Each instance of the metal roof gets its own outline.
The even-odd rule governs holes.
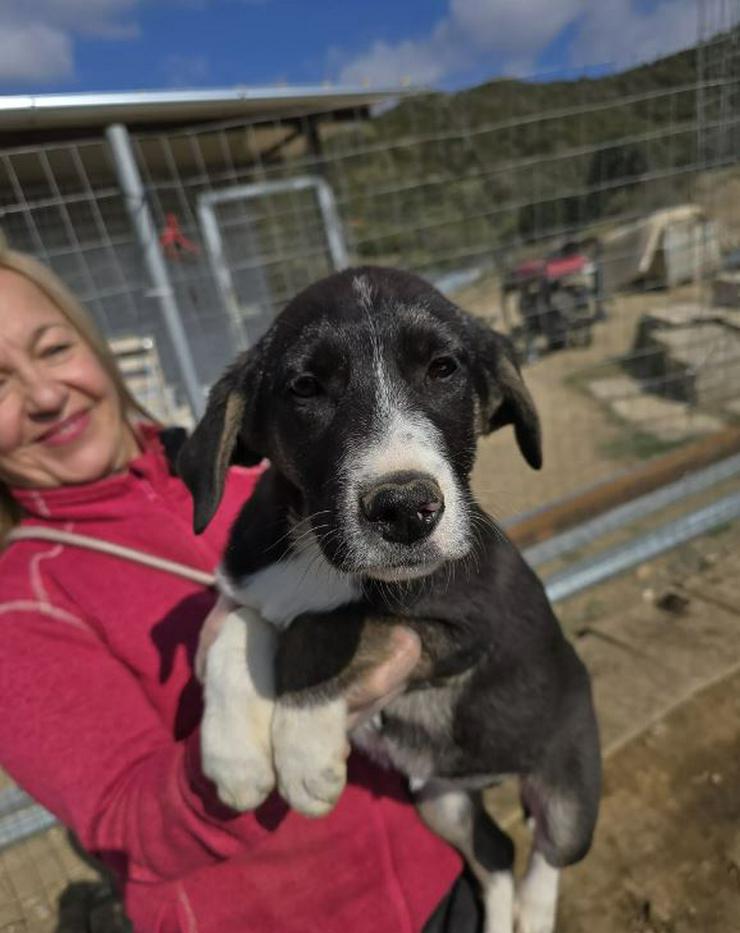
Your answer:
[[[119,122],[138,126],[208,122],[247,116],[275,118],[369,106],[408,94],[409,88],[376,88],[317,86],[239,87],[224,89],[29,95],[0,96],[0,132],[88,130]]]

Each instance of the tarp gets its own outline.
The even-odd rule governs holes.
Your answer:
[[[670,287],[697,279],[702,274],[719,270],[721,263],[720,248],[715,224],[698,205],[687,204],[657,211],[641,219],[606,232],[601,238],[604,289],[607,293],[642,282],[647,284]]]

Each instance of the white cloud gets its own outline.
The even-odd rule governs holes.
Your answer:
[[[141,0],[0,0],[0,82],[9,85],[32,81],[50,81],[72,77],[74,73],[74,41],[77,36],[90,36],[106,39],[127,39],[138,35],[138,27],[132,15]]]
[[[628,65],[648,60],[690,45],[697,40],[696,0],[663,0],[645,12],[636,0],[449,0],[448,12],[427,34],[395,43],[377,41],[351,61],[333,49],[329,64],[340,62],[337,79],[342,83],[376,86],[403,83],[432,85],[474,66],[490,63],[490,74],[533,74],[539,56],[566,26],[572,26],[575,34],[569,57],[563,64],[577,66],[600,64]]]
[[[37,23],[23,24],[3,23],[0,19],[0,83],[11,83],[24,80],[50,80],[56,78],[70,76],[73,72],[72,44],[69,38],[63,31]]]
[[[698,36],[697,6],[695,0],[663,0],[651,9],[639,10],[632,0],[609,0],[609,3],[593,3],[584,20],[573,47],[572,54],[574,65],[610,64],[620,68],[652,60],[695,44]]]
[[[353,61],[342,66],[339,78],[340,83],[350,85],[368,84],[373,86],[402,84],[407,81],[422,85],[432,85],[451,72],[457,70],[464,61],[464,47],[451,32],[449,23],[442,19],[428,37],[418,40],[408,40],[395,44],[377,41],[363,54]],[[334,56],[340,54],[335,49]]]
[[[431,85],[488,57],[492,59],[492,69],[502,72],[519,71],[534,63],[539,52],[585,7],[585,0],[465,0],[450,0],[448,14],[437,23],[429,34],[397,43],[377,42],[353,61],[345,63],[339,74],[339,82],[351,84],[389,85],[408,81],[415,84]]]
[[[208,77],[210,69],[208,59],[203,55],[168,55],[165,60],[162,69],[167,85],[174,88],[191,88],[202,83]]]

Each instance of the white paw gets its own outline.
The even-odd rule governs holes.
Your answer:
[[[554,911],[544,904],[517,901],[515,908],[515,933],[555,933],[555,916]]]
[[[220,800],[231,808],[242,811],[256,809],[276,786],[272,760],[271,737],[272,719],[275,707],[272,675],[274,648],[274,632],[258,617],[248,618],[243,610],[227,617],[221,631],[208,651],[204,683],[204,712],[201,728],[202,771],[215,785]]]
[[[262,730],[246,716],[229,717],[221,710],[211,709],[204,717],[201,729],[202,772],[215,784],[219,799],[228,806],[236,810],[243,811],[256,809],[266,798],[274,788],[275,780],[269,745],[269,721],[267,725],[267,736],[261,735]]]
[[[515,919],[515,933],[554,933],[556,922],[559,871],[548,864],[540,853],[534,851],[527,872],[516,892],[514,909]]]
[[[347,721],[346,704],[342,698],[327,703],[306,707],[298,707],[277,703],[273,720],[272,743],[278,791],[291,808],[307,816],[318,817],[327,814],[335,805],[346,783],[346,759],[349,748],[346,735]]]
[[[485,916],[484,933],[512,933],[513,926],[514,882],[512,873],[508,871],[498,871],[492,873],[485,882],[482,889]]]

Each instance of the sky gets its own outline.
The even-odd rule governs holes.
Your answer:
[[[634,65],[694,44],[697,33],[696,0],[0,0],[0,94],[143,90],[324,83],[381,87],[409,84],[450,90],[471,85],[498,75],[553,78],[599,73]]]

